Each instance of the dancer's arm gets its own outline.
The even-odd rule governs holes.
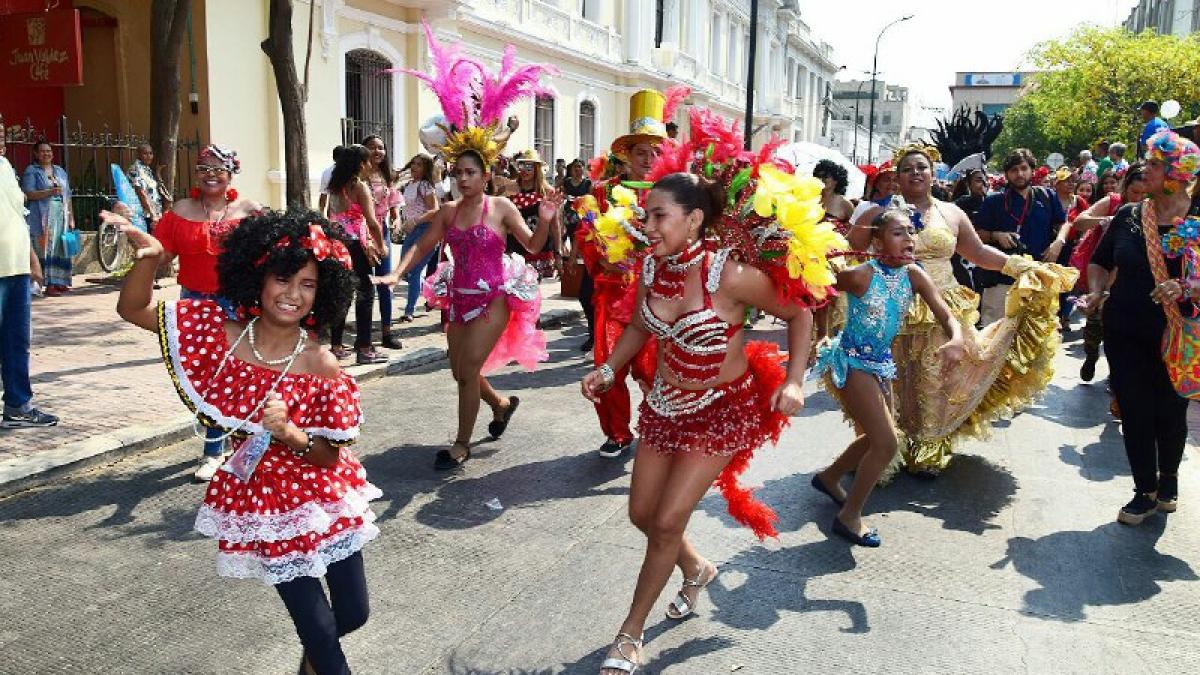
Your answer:
[[[366,183],[359,181],[355,188],[355,199],[362,210],[368,230],[368,239],[364,242],[364,249],[372,266],[378,264],[384,249],[382,227],[376,216],[374,201],[373,197]]]
[[[836,290],[861,297],[868,289],[874,274],[874,270],[869,264],[861,264],[837,273]]]
[[[333,468],[340,458],[340,449],[332,445],[324,437],[309,434],[290,421],[288,407],[277,392],[263,408],[261,425],[272,434],[272,439],[283,443],[294,451],[308,450],[303,454],[302,459],[314,465],[324,468]]]
[[[127,322],[150,331],[158,332],[158,318],[153,296],[154,276],[163,252],[162,244],[153,236],[133,226],[125,216],[105,210],[99,214],[103,222],[119,226],[136,250],[134,266],[126,275],[121,288],[117,305],[117,314]]]
[[[938,348],[937,353],[942,359],[942,368],[946,370],[961,361],[965,354],[964,340],[960,323],[953,315],[927,272],[915,264],[908,266],[909,279],[915,291],[926,303],[948,337],[948,341]]]
[[[390,274],[378,277],[373,277],[373,284],[394,286],[410,271],[417,261],[423,260],[444,236],[447,219],[447,213],[451,207],[447,203],[437,211],[430,221],[430,227],[420,239],[404,254],[395,270]]]
[[[1106,220],[1111,221],[1107,214],[1110,212],[1111,201],[1110,196],[1105,196],[1079,215],[1073,223],[1074,229],[1078,231],[1086,231],[1098,226],[1103,225]]]
[[[750,265],[730,260],[722,271],[717,295],[726,295],[742,306],[751,306],[785,320],[788,326],[788,356],[787,379],[772,398],[773,408],[786,415],[794,414],[804,407],[803,384],[807,368],[812,341],[813,313],[811,309],[794,304],[785,304],[780,301],[773,283],[765,273]]]
[[[876,216],[883,212],[884,208],[879,206],[874,206],[862,214],[850,228],[847,237],[852,249],[862,251],[867,251],[870,244],[871,230],[870,225]]]
[[[522,218],[519,211],[511,201],[506,199],[497,199],[493,201],[499,212],[504,229],[514,237],[528,252],[535,253],[542,251],[553,227],[557,229],[557,220],[564,198],[561,192],[556,191],[542,200],[538,210],[538,228],[532,233]]]
[[[600,367],[588,373],[582,381],[582,394],[589,400],[595,403],[599,403],[599,397],[613,385],[612,373],[619,371],[635,357],[642,348],[650,334],[641,321],[640,313],[634,312],[632,321],[624,328],[607,361]],[[640,307],[645,300],[646,288],[639,283],[636,307]]]
[[[970,220],[960,208],[952,204],[944,204],[945,210],[950,227],[957,230],[957,240],[956,253],[977,266],[988,270],[1001,271],[1010,257],[998,249],[983,243]]]

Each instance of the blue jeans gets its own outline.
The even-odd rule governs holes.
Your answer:
[[[181,287],[180,298],[190,300],[207,300],[214,301],[225,310],[227,318],[233,321],[236,317],[236,310],[230,301],[214,294],[194,291],[185,287]],[[206,439],[204,446],[203,455],[215,457],[221,455],[224,442],[220,439],[224,432],[220,428],[206,427]]]
[[[381,284],[376,286],[381,319],[381,325],[384,331],[389,331],[392,321],[392,290],[391,286]],[[384,236],[386,250],[378,265],[374,268],[373,273],[377,276],[382,276],[388,274],[392,271],[392,244],[390,236]]]
[[[30,276],[25,274],[4,277],[0,277],[0,378],[3,382],[3,402],[6,409],[24,409],[33,397],[29,375],[29,354],[31,335],[31,300]]]
[[[434,252],[432,251],[412,266],[411,270],[404,278],[407,285],[407,299],[405,313],[406,317],[413,315],[421,290],[421,285],[427,265],[433,257]],[[428,229],[430,224],[427,222],[418,224],[405,238],[402,247],[401,258],[418,242]]]

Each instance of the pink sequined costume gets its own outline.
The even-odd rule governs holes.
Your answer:
[[[493,299],[502,294],[506,296],[510,314],[506,327],[483,365],[481,372],[486,376],[513,361],[532,372],[537,363],[548,359],[545,334],[537,328],[541,299],[537,274],[520,255],[504,253],[505,240],[485,223],[492,197],[484,197],[483,209],[479,222],[467,229],[457,227],[457,206],[451,217],[444,237],[451,250],[453,261],[444,262],[423,283],[422,294],[432,307],[448,311],[449,321],[466,324],[484,314]]]

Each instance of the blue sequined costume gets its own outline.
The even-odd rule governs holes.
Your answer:
[[[844,387],[850,368],[870,373],[883,381],[895,378],[896,370],[891,351],[891,344],[901,327],[913,298],[913,290],[907,266],[892,269],[870,259],[867,264],[873,268],[874,273],[866,292],[860,297],[848,293],[847,321],[844,328],[837,336],[821,345],[811,377],[819,377],[828,372],[834,385],[840,389]]]

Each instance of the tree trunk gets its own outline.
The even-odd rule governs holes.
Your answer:
[[[180,63],[191,0],[153,0],[151,11],[151,117],[149,137],[158,163],[163,166],[161,179],[167,189],[174,195],[176,167],[176,156],[181,109],[180,94],[181,90]]]
[[[303,85],[299,79],[294,58],[292,21],[293,9],[291,0],[271,0],[269,14],[269,37],[261,43],[261,48],[268,56],[272,64],[284,121],[284,139],[286,182],[286,200],[288,208],[310,208],[307,153],[306,126],[303,107],[304,97]]]

